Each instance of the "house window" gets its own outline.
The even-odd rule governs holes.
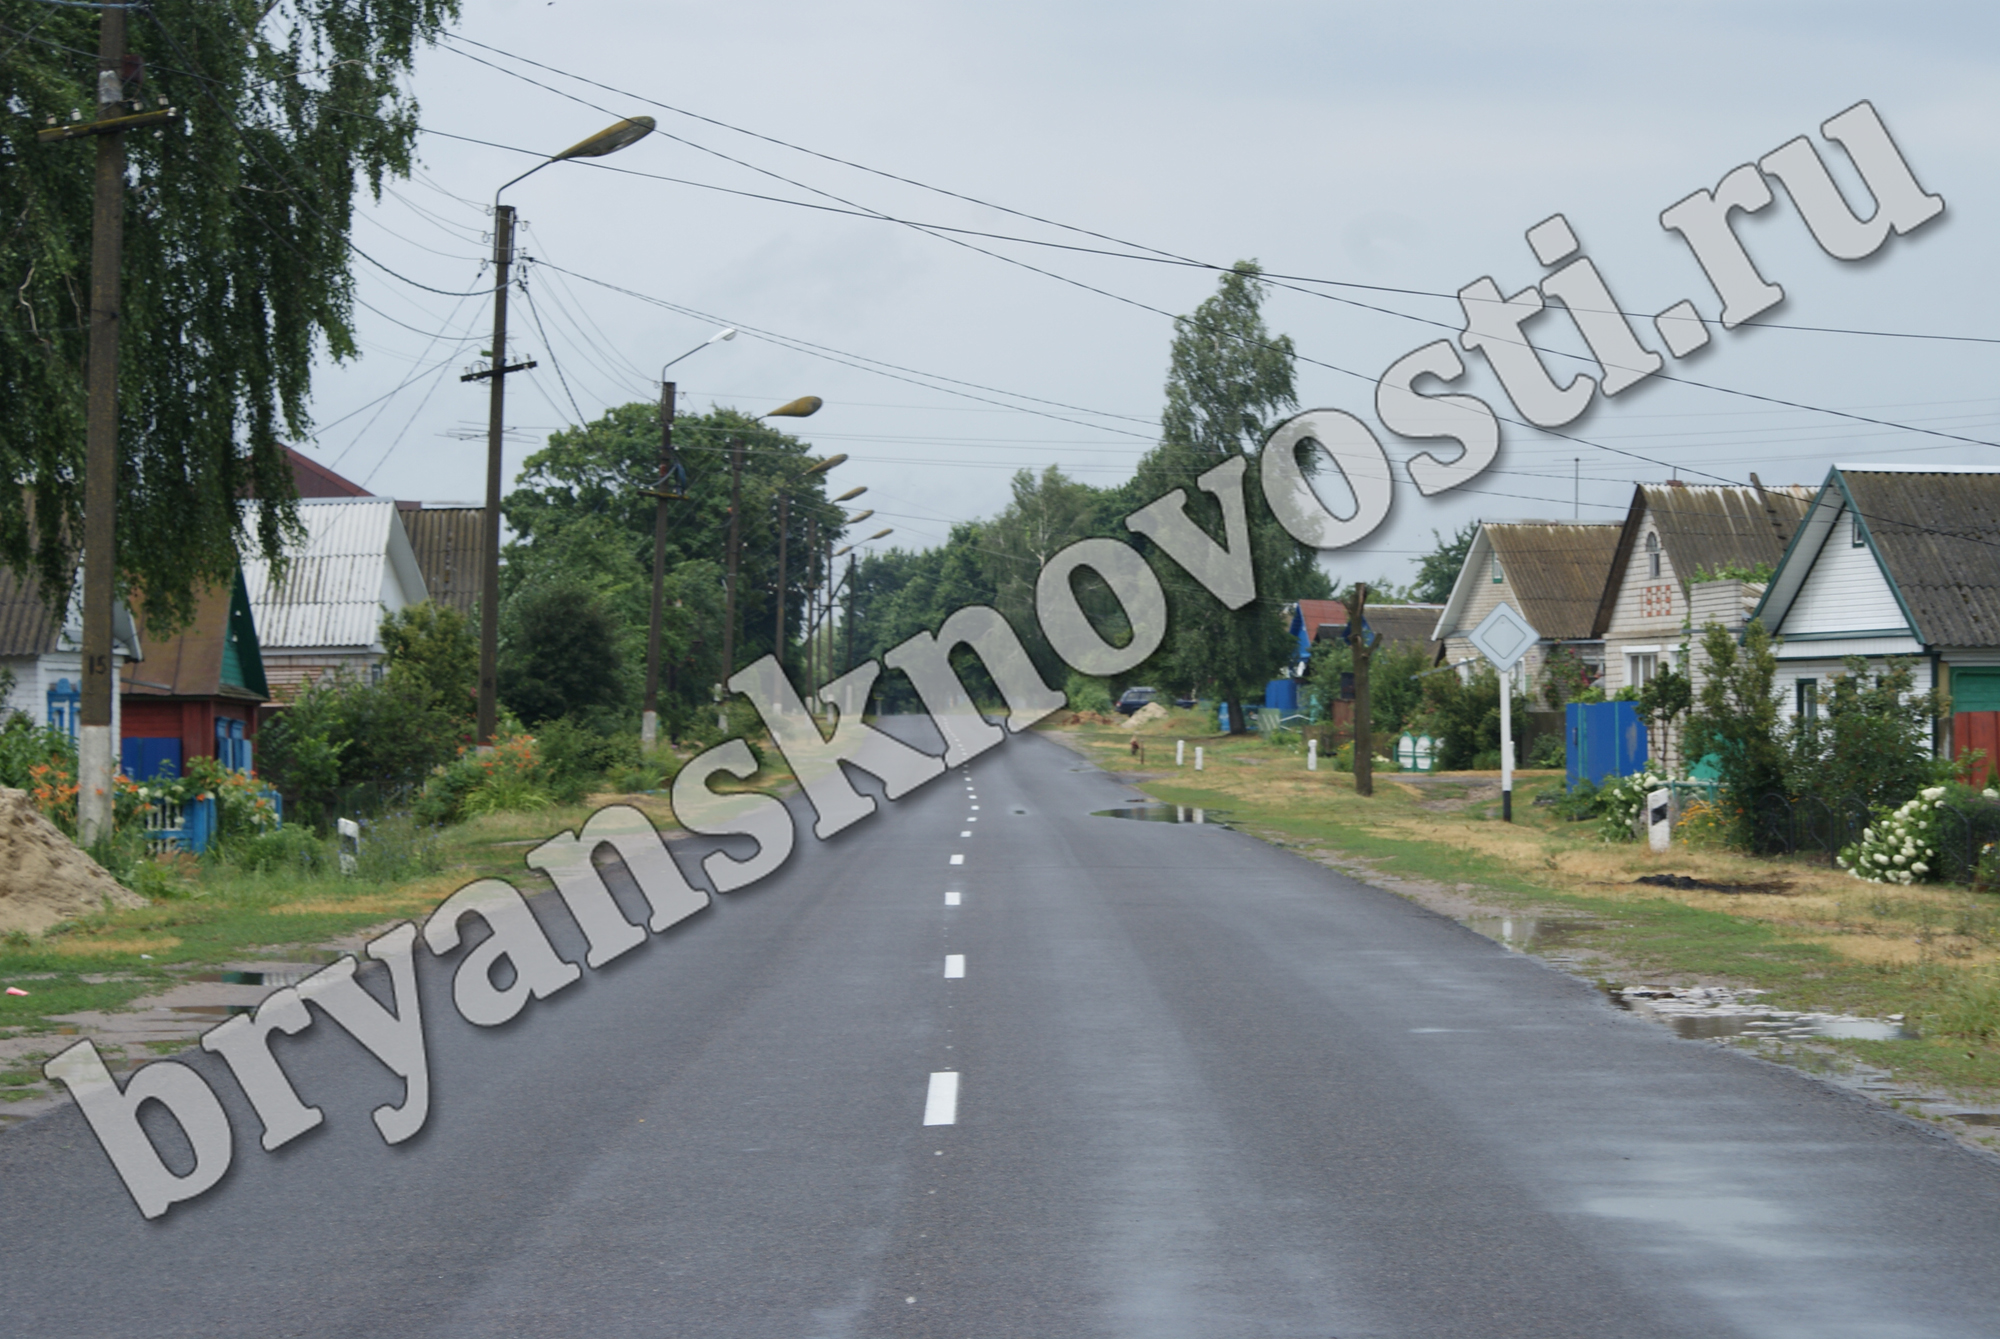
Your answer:
[[[1495,584],[1503,583],[1503,573],[1500,560],[1496,552],[1491,556],[1490,567],[1491,581]]]
[[[1800,719],[1808,721],[1817,720],[1819,713],[1818,708],[1817,681],[1813,679],[1801,679],[1796,682],[1796,714]]]
[[[369,666],[370,681],[371,685],[379,686],[383,683],[385,676],[385,666],[379,662]]]
[[[1645,547],[1647,558],[1648,578],[1656,580],[1661,577],[1661,558],[1659,541],[1656,533],[1650,533],[1646,536]]]
[[[1858,512],[1850,512],[1851,545],[1855,547],[1862,547],[1866,545],[1866,536],[1862,519]]]
[[[1626,656],[1627,666],[1627,683],[1634,688],[1642,688],[1655,677],[1657,670],[1657,653],[1652,652],[1632,653]]]

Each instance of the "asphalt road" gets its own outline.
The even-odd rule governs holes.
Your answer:
[[[1014,738],[825,843],[804,839],[789,865],[491,1030],[452,1015],[446,964],[420,953],[434,1101],[423,1133],[387,1148],[367,1115],[402,1085],[330,1025],[278,1043],[278,1055],[327,1124],[269,1155],[218,1061],[198,1056],[236,1123],[236,1160],[223,1184],[150,1223],[139,1216],[73,1108],[0,1134],[0,1333],[27,1336],[648,1336],[1233,1339],[1237,1336],[1988,1338],[2000,1333],[2000,1174],[1993,1163],[1806,1079],[1619,1013],[1591,988],[1405,902],[1227,830],[1090,817],[1134,794],[1045,739]],[[581,957],[559,904],[536,905],[559,950]]]

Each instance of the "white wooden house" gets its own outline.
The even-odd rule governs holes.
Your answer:
[[[1843,657],[1862,656],[1878,672],[1891,656],[1913,657],[1917,692],[1939,686],[1951,694],[1953,716],[1939,724],[1934,741],[1937,752],[1956,757],[1970,747],[1972,732],[1985,740],[2000,717],[2000,470],[1972,467],[1873,465],[1835,465],[1818,491],[1754,614],[1777,638],[1779,706],[1786,715],[1817,712],[1825,681],[1842,671]]]
[[[76,591],[63,618],[42,595],[37,581],[0,569],[0,683],[11,679],[0,713],[22,712],[38,723],[56,726],[75,738],[79,721],[81,689],[81,592]],[[121,600],[114,606],[113,647],[114,674],[122,674],[125,664],[142,659],[142,645],[130,609]],[[118,692],[112,692],[113,754],[116,758],[123,718]]]
[[[243,570],[261,643],[265,675],[273,695],[285,699],[325,673],[343,669],[364,679],[379,676],[385,661],[379,629],[384,617],[427,599],[427,590],[410,538],[393,499],[369,497],[302,498],[298,510],[306,531],[304,542],[292,549],[283,579],[276,580],[269,564],[260,559],[246,560]]]
[[[1499,603],[1506,602],[1541,634],[1541,642],[1523,659],[1517,680],[1533,696],[1549,656],[1558,646],[1567,649],[1583,663],[1589,676],[1602,673],[1604,644],[1592,629],[1621,531],[1620,525],[1564,522],[1482,522],[1431,637],[1441,643],[1440,664],[1464,660],[1476,654],[1467,638]]]
[[[1708,611],[1694,618],[1691,602],[1695,587],[1723,575],[1774,569],[1816,490],[1810,486],[1763,487],[1669,483],[1636,486],[1592,628],[1604,643],[1605,673],[1601,685],[1608,695],[1626,687],[1642,688],[1661,668],[1674,664],[1684,641],[1698,642],[1702,624],[1710,618],[1739,631],[1745,618],[1742,609]]]

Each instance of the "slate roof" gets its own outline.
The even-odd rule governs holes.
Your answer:
[[[1501,562],[1508,586],[1509,602],[1546,640],[1589,640],[1623,527],[1615,524],[1523,521],[1510,523],[1486,522],[1481,529]]]
[[[244,574],[261,642],[267,652],[296,649],[373,647],[377,645],[385,580],[394,577],[409,604],[426,598],[423,580],[395,502],[389,498],[303,499],[298,512],[307,538],[293,553],[283,583],[273,582],[270,566],[258,557],[245,561]]]
[[[1432,635],[1444,606],[1436,604],[1401,605],[1374,605],[1370,604],[1365,615],[1367,626],[1377,635],[1378,645],[1390,643],[1422,645],[1430,657],[1435,658],[1441,644]],[[1331,642],[1339,641],[1346,624],[1322,624],[1315,641]]]
[[[1864,522],[1869,537],[1911,615],[1921,640],[1932,646],[1973,647],[2000,645],[2000,471],[1911,471],[1837,465],[1835,473]]]
[[[425,506],[418,510],[404,509],[401,514],[430,599],[439,606],[450,606],[469,617],[477,613],[483,582],[484,508],[469,506]]]
[[[1595,614],[1592,636],[1603,636],[1611,624],[1629,561],[1637,548],[1649,513],[1673,568],[1684,590],[1697,572],[1730,567],[1776,567],[1818,490],[1809,485],[1767,486],[1761,493],[1751,486],[1719,485],[1638,484],[1635,489]]]
[[[61,631],[60,621],[41,596],[36,583],[10,570],[0,570],[0,656],[9,657],[37,656],[57,650]]]

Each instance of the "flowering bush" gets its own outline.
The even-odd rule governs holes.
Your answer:
[[[1668,785],[1668,778],[1649,769],[1640,773],[1618,778],[1600,789],[1597,796],[1600,807],[1600,833],[1607,841],[1629,841],[1637,838],[1637,821],[1644,811],[1647,795]]]
[[[488,751],[463,750],[457,760],[435,769],[413,806],[412,815],[420,822],[435,826],[489,813],[531,811],[550,808],[553,802],[541,773],[541,759],[535,738],[522,732],[498,740]]]
[[[1918,795],[1894,810],[1880,816],[1862,832],[1862,840],[1843,849],[1835,862],[1858,878],[1870,881],[1908,885],[1927,880],[1933,871],[1930,863],[1936,856],[1937,822],[1936,811],[1944,807],[1945,786],[1923,788]]]

